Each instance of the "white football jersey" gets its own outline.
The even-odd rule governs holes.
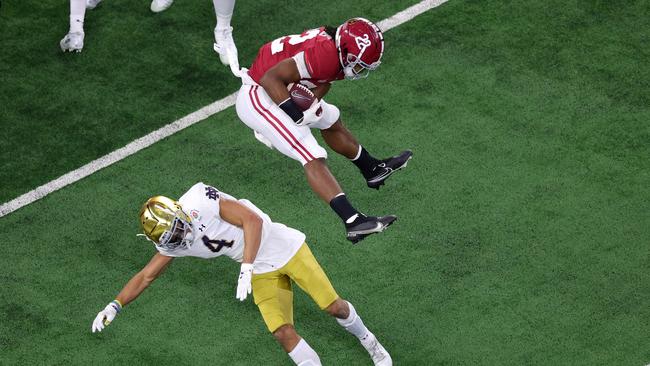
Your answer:
[[[165,256],[178,257],[188,256],[204,258],[211,258],[225,255],[238,262],[242,262],[244,246],[244,234],[242,228],[231,224],[221,218],[220,213],[220,200],[224,199],[237,201],[254,211],[263,221],[261,243],[254,264],[254,273],[260,274],[276,270],[284,266],[295,254],[304,242],[306,237],[304,233],[279,223],[275,223],[271,221],[270,217],[246,199],[239,200],[212,187],[198,182],[178,200],[183,211],[191,217],[193,240],[189,247],[169,250],[156,246],[157,250]]]

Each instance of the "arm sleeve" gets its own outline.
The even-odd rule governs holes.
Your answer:
[[[300,52],[293,56],[293,58],[297,66],[301,79],[311,79],[311,75],[308,69],[307,65],[305,61],[305,56],[304,52]]]

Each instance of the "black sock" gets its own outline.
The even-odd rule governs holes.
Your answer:
[[[360,145],[361,151],[358,158],[352,161],[360,170],[362,172],[363,176],[367,178],[372,175],[373,171],[373,167],[380,163],[380,161],[370,155],[364,147]]]
[[[344,222],[347,226],[347,220],[353,216],[359,213],[351,204],[348,200],[345,194],[341,194],[330,201],[330,206]]]

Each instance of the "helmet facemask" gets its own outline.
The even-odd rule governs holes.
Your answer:
[[[168,250],[173,250],[177,248],[189,248],[193,240],[192,229],[191,223],[186,219],[187,215],[183,212],[179,210],[176,213],[171,225],[170,229],[163,232],[157,245],[162,248]]]
[[[140,213],[140,221],[142,229],[146,238],[157,246],[166,250],[174,250],[180,248],[189,248],[194,240],[193,236],[192,223],[190,218],[182,209],[179,203],[164,196],[156,196],[149,199],[143,206]]]
[[[356,80],[360,79],[365,78],[369,75],[370,71],[376,70],[382,61],[377,61],[369,65],[361,60],[361,55],[358,56],[350,53],[348,53],[346,58],[347,64],[343,68],[344,74],[346,79],[352,80]]]

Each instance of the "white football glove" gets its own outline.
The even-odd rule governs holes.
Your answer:
[[[116,299],[106,306],[103,310],[98,313],[93,323],[91,328],[93,333],[100,332],[113,321],[116,316],[121,310],[122,307]]]
[[[239,276],[237,289],[237,293],[236,298],[240,300],[240,301],[244,301],[251,292],[252,288],[251,284],[253,269],[253,264],[249,263],[242,263]]]
[[[319,122],[323,116],[323,110],[320,102],[317,98],[312,104],[309,109],[308,109],[303,112],[303,118],[296,123],[297,125],[302,126],[309,126],[315,124]]]

